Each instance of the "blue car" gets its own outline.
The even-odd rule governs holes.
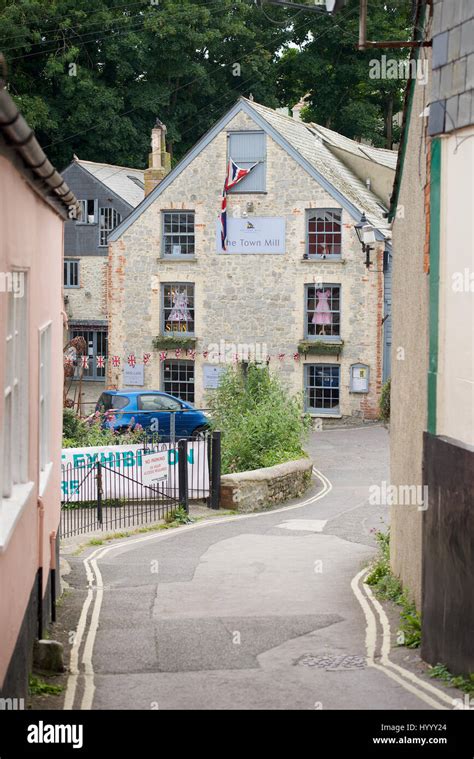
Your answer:
[[[209,421],[203,413],[193,408],[191,404],[164,392],[147,390],[135,391],[114,391],[110,390],[102,393],[96,406],[96,412],[105,413],[103,425],[123,432],[130,424],[134,425],[138,424],[146,430],[157,434],[161,440],[165,441],[170,438],[171,422],[171,414],[175,419],[175,433],[177,438],[184,437],[201,437],[209,427]]]

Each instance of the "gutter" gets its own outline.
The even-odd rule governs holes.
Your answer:
[[[3,135],[8,145],[12,147],[20,156],[26,168],[30,169],[33,173],[57,198],[64,205],[68,218],[76,218],[80,213],[77,199],[66,183],[64,179],[50,162],[37,140],[33,131],[29,126],[5,88],[5,81],[0,78],[0,131]]]

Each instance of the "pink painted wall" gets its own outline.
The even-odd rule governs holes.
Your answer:
[[[50,532],[58,529],[60,514],[60,457],[61,451],[63,370],[62,349],[63,322],[62,317],[62,266],[63,220],[26,182],[21,175],[4,156],[0,154],[0,272],[10,271],[16,267],[27,270],[28,287],[29,357],[28,384],[29,439],[22,441],[29,451],[28,479],[34,483],[33,492],[20,516],[9,542],[0,557],[0,688],[7,669],[34,584],[38,567],[39,545],[43,545],[44,567],[43,595],[46,588],[50,564]],[[38,504],[39,484],[38,420],[39,414],[39,329],[51,321],[51,372],[52,416],[50,424],[50,456],[54,464],[42,494],[45,510],[43,535],[39,534]],[[3,401],[6,317],[6,297],[0,292],[0,425],[3,425]],[[1,508],[8,508],[8,501],[4,501]]]

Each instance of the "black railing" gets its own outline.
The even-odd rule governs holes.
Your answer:
[[[63,538],[104,529],[117,529],[160,521],[180,506],[189,512],[189,501],[203,501],[209,508],[219,509],[220,471],[220,432],[207,432],[202,440],[182,439],[175,443],[145,443],[143,448],[111,446],[104,452],[93,454],[76,454],[74,461],[62,466],[62,498],[61,533]],[[163,481],[147,485],[143,478],[143,462],[146,455],[155,452],[166,452],[168,469]]]

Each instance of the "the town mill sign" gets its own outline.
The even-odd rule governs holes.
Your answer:
[[[221,242],[221,230],[219,221],[216,226],[216,247],[218,252],[224,255],[231,254],[247,254],[251,253],[278,254],[285,254],[285,217],[244,217],[242,218],[227,218],[227,250],[223,252]]]

